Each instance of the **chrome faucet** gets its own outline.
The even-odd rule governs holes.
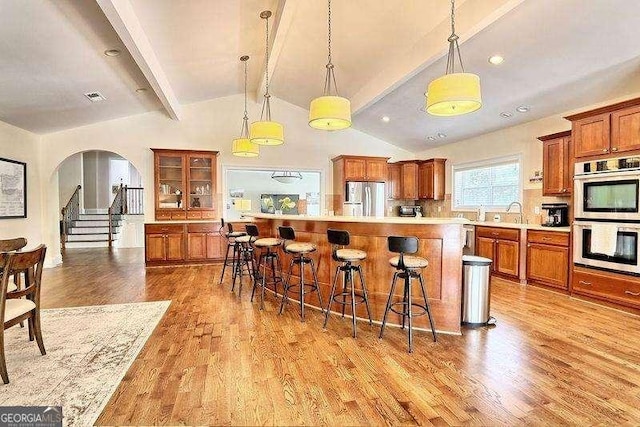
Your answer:
[[[523,208],[521,203],[517,201],[513,201],[515,202],[510,203],[506,211],[508,213],[510,212],[511,208],[515,205],[517,205],[519,208],[519,218],[517,218],[516,222],[522,224],[523,222]]]

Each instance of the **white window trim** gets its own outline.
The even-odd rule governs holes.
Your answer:
[[[518,198],[517,202],[523,203],[524,177],[523,156],[521,152],[517,154],[471,162],[461,163],[452,165],[451,174],[451,211],[474,212],[478,211],[479,206],[455,206],[455,172],[490,166],[496,166],[509,163],[518,162],[519,166]],[[495,206],[485,206],[485,211],[498,212],[506,212],[508,205],[499,205]]]

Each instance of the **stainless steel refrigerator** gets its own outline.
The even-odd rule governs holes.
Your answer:
[[[364,216],[381,217],[385,215],[385,184],[380,182],[350,182],[346,182],[345,202],[362,203]]]

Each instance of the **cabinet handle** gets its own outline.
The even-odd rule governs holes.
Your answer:
[[[495,236],[498,236],[500,234],[497,232],[492,232],[491,234]]]
[[[625,294],[631,295],[634,296],[640,296],[640,292],[634,292],[627,290],[625,290]]]
[[[602,152],[607,153],[608,152],[608,148],[607,150],[606,148],[602,150]]]
[[[587,282],[587,281],[580,280],[579,283],[580,284],[584,285],[588,285],[591,286],[592,284],[591,282]]]
[[[549,237],[542,237],[543,242],[544,241],[548,241],[553,240]]]
[[[527,248],[528,246],[530,249],[531,245],[532,244],[527,244]]]
[[[614,152],[618,151],[618,148],[617,147],[613,147],[612,150]]]

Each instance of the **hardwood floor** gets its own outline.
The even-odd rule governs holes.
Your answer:
[[[402,424],[443,425],[585,425],[640,424],[640,318],[537,288],[493,280],[492,313],[499,322],[493,329],[465,330],[463,337],[440,335],[437,343],[432,343],[430,333],[416,332],[413,355],[406,353],[406,337],[400,329],[388,328],[382,341],[377,338],[380,326],[359,322],[358,339],[351,339],[351,321],[332,316],[326,331],[322,330],[322,315],[311,309],[304,324],[292,307],[279,317],[273,294],[267,297],[265,312],[249,301],[250,289],[247,285],[241,298],[231,292],[228,283],[218,286],[220,266],[185,267],[144,270],[141,249],[114,250],[68,250],[63,267],[44,271],[42,301],[44,308],[161,300],[173,300],[170,308],[98,420],[97,424],[175,424],[290,425],[298,424],[363,425]]]

